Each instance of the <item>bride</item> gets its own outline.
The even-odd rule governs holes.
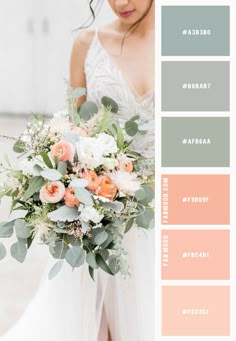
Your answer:
[[[154,230],[146,232],[140,228],[133,228],[124,236],[124,246],[128,254],[127,258],[130,267],[131,277],[124,279],[118,275],[113,277],[103,272],[98,271],[94,283],[90,278],[86,266],[79,268],[72,272],[70,266],[65,265],[57,277],[50,282],[47,278],[48,272],[55,260],[50,260],[38,290],[33,300],[17,324],[6,334],[2,336],[1,341],[108,341],[154,341],[155,318],[154,261]],[[98,29],[89,29],[79,33],[72,46],[70,69],[70,87],[87,87],[87,99],[98,102],[101,97],[105,95],[114,99],[119,105],[119,117],[121,122],[137,114],[141,116],[141,123],[147,128],[147,133],[136,137],[134,143],[136,148],[148,158],[154,159],[154,4],[154,0],[108,0],[109,5],[117,16],[116,20]],[[77,105],[81,105],[85,98],[79,98]],[[90,0],[91,9],[94,3],[100,0]]]

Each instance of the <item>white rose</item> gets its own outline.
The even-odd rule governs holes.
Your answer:
[[[88,168],[92,169],[98,167],[98,166],[103,164],[104,159],[98,146],[95,138],[91,137],[80,137],[80,141],[76,143],[76,148],[78,156],[79,162],[80,162]]]
[[[112,153],[116,153],[118,150],[117,144],[113,136],[104,133],[100,133],[97,138],[97,142],[99,145],[99,149],[101,149],[101,153],[104,155],[106,155]]]
[[[99,223],[102,219],[105,216],[99,213],[95,208],[91,207],[84,207],[86,208],[82,208],[80,216],[82,220],[82,221],[87,222],[91,221],[95,223]]]

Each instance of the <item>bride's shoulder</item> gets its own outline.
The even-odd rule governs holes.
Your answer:
[[[84,50],[85,51],[88,49],[92,41],[95,34],[96,29],[94,28],[90,28],[85,30],[84,30],[78,33],[75,39],[74,40],[74,48],[78,48],[78,51]]]

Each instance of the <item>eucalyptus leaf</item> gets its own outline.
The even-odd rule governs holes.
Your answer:
[[[89,266],[89,273],[91,277],[93,280],[94,281],[95,281],[94,276],[94,269],[93,268]]]
[[[114,255],[113,255],[109,257],[108,263],[111,270],[114,275],[118,273],[120,270],[120,266],[119,259]]]
[[[14,259],[21,263],[23,263],[27,254],[27,249],[26,245],[22,242],[20,241],[18,241],[12,245],[10,249],[11,255]]]
[[[103,105],[107,108],[111,108],[111,112],[116,113],[117,113],[119,109],[118,105],[112,98],[105,96],[103,97],[102,97],[101,101]]]
[[[99,267],[106,272],[111,275],[115,275],[113,273],[103,258],[100,254],[96,254],[96,261]]]
[[[86,88],[80,87],[76,88],[74,88],[71,93],[72,98],[77,99],[81,97],[86,94]]]
[[[32,233],[32,229],[27,226],[25,221],[22,219],[17,219],[15,222],[15,228],[16,234],[19,238],[26,239],[30,237]]]
[[[79,112],[80,117],[85,121],[87,121],[91,118],[92,118],[94,114],[98,112],[98,108],[96,104],[94,102],[88,101],[81,105]]]
[[[94,253],[91,252],[87,254],[86,259],[86,260],[90,267],[92,267],[94,269],[98,269],[98,265],[96,261],[96,258]]]
[[[78,267],[79,267],[84,263],[85,259],[85,251],[79,246],[73,246],[66,252],[65,257],[66,260],[73,268]]]
[[[48,276],[49,280],[51,280],[56,277],[56,276],[61,270],[64,263],[64,260],[60,260],[58,261],[57,261],[51,269]]]
[[[52,221],[56,222],[59,221],[66,222],[66,221],[70,222],[75,221],[79,219],[79,214],[77,206],[72,208],[65,205],[49,213],[48,214],[48,218]]]
[[[140,117],[140,115],[135,115],[129,119],[131,120],[129,121],[134,121],[139,119]]]
[[[147,184],[143,185],[142,186],[142,190],[144,191],[145,195],[143,198],[139,198],[138,202],[139,201],[142,205],[147,205],[154,199],[155,193],[153,189],[152,189],[150,185],[145,185]],[[135,195],[136,197],[136,193],[137,193],[136,191]]]
[[[43,150],[40,154],[42,157],[44,162],[48,168],[53,168],[53,165],[49,157],[48,153],[47,153],[44,151]]]
[[[68,163],[64,162],[59,161],[57,168],[57,170],[63,177],[66,173],[67,169],[67,164]]]
[[[58,233],[67,234],[68,234],[68,231],[65,229],[57,227],[54,227],[54,231]]]
[[[108,236],[104,243],[103,243],[99,246],[101,246],[101,248],[105,249],[112,243],[113,239],[113,237],[111,233],[108,233]]]
[[[89,183],[87,179],[73,179],[70,183],[70,187],[74,188],[79,187],[77,188],[81,187],[83,188],[87,186],[88,184]]]
[[[100,245],[104,243],[108,237],[108,233],[105,231],[104,231],[100,232],[100,233],[96,235],[95,240],[96,245]]]
[[[99,204],[107,210],[112,210],[116,212],[116,213],[120,213],[124,208],[124,204],[122,202],[118,201],[113,201],[115,202],[102,202]]]
[[[24,142],[20,140],[18,140],[13,146],[13,151],[17,153],[21,153],[25,152],[26,148],[26,146],[25,142]]]
[[[50,249],[50,251],[52,255],[55,259],[64,259],[65,257],[65,255],[69,249],[69,247],[63,242],[65,241],[56,241],[55,243],[55,247]]]
[[[79,134],[74,131],[67,131],[65,134],[64,132],[63,139],[64,140],[68,142],[73,144],[77,143],[80,139]]]
[[[75,188],[75,196],[79,201],[88,206],[93,206],[93,201],[92,197],[90,193],[87,189],[83,188]]]
[[[0,259],[1,261],[4,257],[5,259],[5,257],[7,253],[5,246],[1,243],[0,244]]]
[[[3,238],[7,238],[11,237],[14,231],[13,229],[15,222],[15,220],[8,222],[4,222],[0,223],[0,237]]]
[[[154,218],[154,213],[153,209],[149,208],[145,208],[144,212],[140,214],[140,215],[136,217],[136,222],[138,226],[143,228],[147,229],[151,228],[150,224],[151,224]]]
[[[137,134],[138,130],[138,124],[135,122],[130,120],[125,123],[125,128],[126,132],[129,136],[133,136]]]
[[[134,223],[134,218],[130,218],[132,219],[129,219],[126,225],[124,233],[127,233],[132,227]]]
[[[35,166],[34,164],[33,171],[33,175],[36,176],[40,176],[40,174],[43,170],[44,169],[40,166],[36,164]]]
[[[28,200],[33,194],[37,192],[42,188],[45,183],[44,179],[40,176],[36,176],[32,178],[29,184],[29,186],[24,195],[23,198],[24,201]]]
[[[62,178],[62,174],[58,171],[54,169],[46,169],[48,170],[44,170],[41,172],[41,176],[46,179],[52,181],[57,181],[61,179]],[[59,163],[58,164],[59,166]]]

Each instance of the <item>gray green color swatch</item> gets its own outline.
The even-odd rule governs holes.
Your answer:
[[[229,56],[230,52],[230,6],[179,6],[162,6],[162,56]]]
[[[162,127],[161,131],[162,135],[162,167],[229,167],[230,163],[230,121],[228,117],[162,117]]]
[[[162,111],[230,111],[230,63],[227,61],[162,61]]]

